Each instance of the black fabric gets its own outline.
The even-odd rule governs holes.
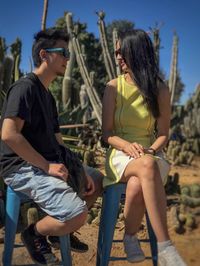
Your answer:
[[[66,167],[68,169],[69,175],[67,181],[67,182],[80,197],[81,198],[83,198],[87,182],[87,180],[85,172],[81,162],[78,157],[78,155],[74,152],[73,152],[68,148],[63,146],[58,143],[55,137],[54,130],[52,123],[48,116],[46,116],[46,111],[47,113],[46,107],[41,100],[41,99],[38,94],[38,103],[41,108],[44,119],[45,124],[47,131],[47,136],[49,140],[50,141],[55,153],[58,157],[58,161],[63,163]],[[36,77],[34,76],[29,77],[34,81]]]
[[[87,180],[84,168],[76,153],[73,152],[69,149],[65,147],[60,145],[61,156],[63,164],[65,165],[68,170],[69,174],[67,181],[68,184],[72,187],[74,191],[76,191],[80,198],[82,198],[84,197],[84,193],[86,188]]]
[[[49,139],[49,134],[48,129],[46,126],[46,119],[51,120],[52,130],[52,138],[55,138],[56,142],[55,133],[59,133],[58,115],[57,113],[55,101],[50,91],[45,88],[38,78],[34,73],[31,73],[26,76],[20,79],[15,83],[10,88],[5,99],[2,111],[1,123],[0,126],[2,126],[3,118],[15,117],[19,117],[25,121],[23,128],[21,132],[22,134],[32,146],[38,152],[45,158],[49,161],[57,161],[58,157],[52,144],[52,140]],[[0,147],[0,175],[4,177],[5,176],[15,171],[20,167],[27,163],[16,154],[1,140]],[[45,115],[39,103],[41,102],[45,110]]]

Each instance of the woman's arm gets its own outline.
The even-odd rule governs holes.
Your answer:
[[[151,146],[150,148],[152,148],[156,151],[162,150],[163,147],[167,144],[169,132],[170,122],[171,111],[170,100],[170,95],[168,87],[163,83],[161,84],[160,85],[160,90],[158,98],[159,109],[160,111],[160,115],[157,120],[157,137],[155,141]]]
[[[128,155],[136,158],[141,156],[140,155],[143,153],[143,149],[141,145],[137,143],[130,143],[127,141],[113,134],[114,130],[114,121],[115,109],[117,93],[117,79],[115,79],[110,81],[107,85],[105,89],[103,100],[102,122],[102,126],[103,140],[115,148],[122,151]]]

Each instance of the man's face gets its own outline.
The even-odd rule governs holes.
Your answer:
[[[67,43],[65,41],[61,40],[59,40],[53,48],[51,48],[45,49],[46,53],[46,55],[48,58],[48,66],[52,71],[55,75],[60,76],[64,76],[65,70],[66,70],[67,62],[69,61],[70,57],[70,56]]]

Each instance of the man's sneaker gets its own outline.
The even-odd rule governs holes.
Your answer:
[[[24,230],[21,234],[21,238],[29,253],[29,254],[34,262],[39,265],[43,265],[54,266],[60,265],[59,261],[51,251],[51,248],[49,244],[47,243],[46,238],[47,237],[41,236],[37,236],[33,233],[34,231],[34,225],[32,224]]]
[[[75,252],[78,252],[83,253],[88,251],[88,245],[83,242],[80,241],[75,235],[71,233],[70,236],[70,240],[71,250]]]
[[[72,232],[70,235],[70,242],[71,250],[75,252],[83,253],[88,251],[88,245],[83,242],[81,242]],[[50,236],[49,235],[48,240],[51,244],[51,246],[55,248],[55,249],[59,249],[60,248],[60,244],[59,237],[55,236]]]
[[[162,251],[158,253],[158,260],[159,266],[187,266],[187,265],[180,256],[178,252],[174,246],[172,245],[171,245],[167,247]]]
[[[127,260],[132,263],[139,262],[145,260],[145,256],[140,246],[140,244],[136,236],[132,235],[125,234],[123,241],[124,243],[124,250],[127,256]]]

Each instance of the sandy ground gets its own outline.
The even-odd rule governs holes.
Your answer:
[[[188,266],[200,266],[200,259],[199,255],[200,251],[200,220],[198,215],[198,224],[197,228],[191,231],[187,231],[183,234],[179,234],[175,233],[170,223],[170,219],[168,219],[169,231],[171,238],[175,244],[178,250],[186,262]],[[89,252],[81,254],[72,252],[73,266],[96,266],[96,252],[98,232],[98,226],[94,225],[89,225],[87,224],[79,230],[80,234],[78,237],[89,245]],[[180,176],[180,184],[187,184],[200,183],[200,158],[196,158],[196,159],[192,166],[172,167],[171,174],[178,172]],[[23,266],[27,265],[31,266],[35,266],[35,265],[30,258],[26,250],[23,246],[20,240],[20,236],[21,235],[17,234],[16,239],[16,245],[14,250],[13,259],[13,265],[18,266]],[[122,243],[114,243],[112,249],[112,255],[115,256],[123,257],[124,255]],[[110,262],[109,266],[127,266],[131,264],[124,260]],[[115,239],[122,239],[123,235],[123,230],[115,229]],[[142,246],[147,257],[150,256],[149,244],[142,243]],[[148,266],[152,265],[152,261],[147,259],[144,262],[135,264],[133,265]],[[2,257],[3,245],[4,244],[0,244],[0,262]],[[54,251],[58,257],[60,256],[59,251]],[[169,210],[168,215],[169,217]]]

